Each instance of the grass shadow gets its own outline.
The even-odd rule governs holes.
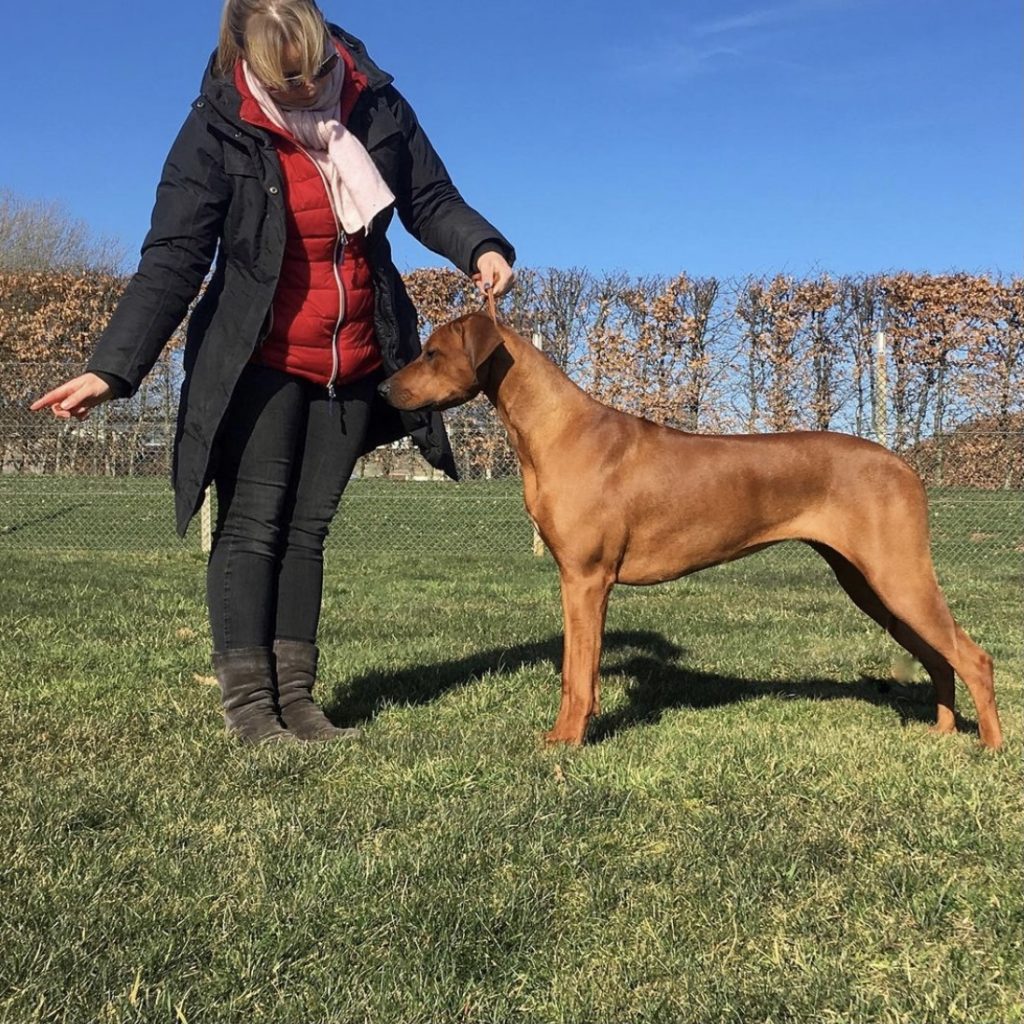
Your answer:
[[[448,692],[468,685],[486,674],[513,672],[523,667],[547,662],[553,674],[560,673],[563,645],[561,635],[544,640],[483,651],[457,660],[412,666],[396,671],[374,671],[352,679],[333,700],[325,702],[325,710],[336,724],[356,724],[370,720],[381,707],[391,703],[419,705],[429,703]],[[605,639],[605,652],[615,652],[627,648],[645,652],[646,657],[661,662],[678,655],[678,649],[658,634],[646,631],[609,632]]]
[[[934,693],[931,683],[901,683],[865,676],[849,683],[832,679],[759,680],[702,672],[680,663],[686,652],[654,631],[610,631],[605,636],[602,670],[627,677],[626,704],[595,719],[588,733],[589,742],[602,742],[635,725],[656,723],[667,712],[682,708],[701,710],[767,697],[789,700],[859,700],[894,710],[903,725],[935,720]],[[359,724],[371,720],[382,707],[390,703],[423,705],[490,673],[506,673],[547,661],[555,675],[560,671],[563,639],[559,636],[540,641],[483,651],[457,660],[412,666],[394,672],[376,671],[354,678],[325,708],[337,725]],[[956,716],[959,730],[977,733],[977,724]]]
[[[594,720],[588,732],[588,742],[603,742],[636,725],[657,723],[666,712],[681,709],[701,710],[770,697],[778,700],[803,701],[855,700],[892,710],[898,715],[902,728],[914,723],[932,723],[935,719],[935,695],[931,682],[903,683],[862,675],[857,680],[848,682],[834,679],[807,678],[778,681],[725,676],[639,658],[609,668],[633,679],[627,686],[627,701],[623,706]],[[956,714],[957,730],[977,734],[977,724]]]
[[[69,504],[65,504],[51,512],[9,524],[0,528],[0,534],[9,535],[27,528],[55,522],[87,506],[85,501],[77,501]]]

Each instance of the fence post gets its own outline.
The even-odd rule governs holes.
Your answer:
[[[204,554],[209,554],[212,547],[211,499],[210,487],[206,487],[203,500],[200,511],[200,530],[201,548]]]
[[[877,331],[875,339],[874,410],[874,425],[875,440],[880,444],[888,448],[887,414],[887,360],[886,347],[887,341],[884,328]]]
[[[534,524],[532,549],[534,557],[543,557],[545,550],[545,546]],[[543,352],[543,337],[540,331],[535,329],[532,334],[532,343],[537,350]]]

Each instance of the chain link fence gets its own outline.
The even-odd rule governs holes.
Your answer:
[[[130,552],[201,550],[212,510],[196,518],[183,543],[174,532],[169,475],[175,416],[175,373],[169,360],[151,375],[144,390],[130,400],[101,406],[84,422],[57,423],[50,415],[29,413],[29,402],[64,377],[66,368],[23,363],[0,365],[4,383],[0,396],[0,551],[74,552],[115,550]],[[501,556],[535,551],[534,531],[524,508],[518,466],[502,428],[488,405],[480,399],[445,416],[463,480],[455,485],[422,461],[408,438],[361,459],[342,501],[329,544],[358,550],[419,549]],[[1018,573],[1024,564],[1024,434],[963,428],[943,438],[931,438],[904,454],[929,485],[934,547],[938,566],[994,564]]]

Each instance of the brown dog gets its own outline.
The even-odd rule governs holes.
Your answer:
[[[994,696],[992,658],[955,623],[937,583],[930,556],[926,496],[921,480],[904,461],[874,443],[838,433],[803,432],[769,435],[706,436],[681,432],[608,408],[588,396],[526,340],[482,314],[468,314],[436,330],[426,342],[421,356],[380,385],[381,394],[398,409],[450,408],[484,392],[497,409],[521,464],[526,507],[560,570],[565,633],[561,706],[547,741],[581,744],[590,718],[599,713],[599,663],[608,597],[613,583],[644,585],[670,580],[786,540],[804,540],[823,556],[852,600],[927,668],[936,689],[938,733],[954,732],[954,669],[966,683],[976,707],[981,743],[995,749],[1003,742]]]

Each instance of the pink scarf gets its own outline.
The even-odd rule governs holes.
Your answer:
[[[338,119],[345,66],[340,60],[328,79],[321,107],[294,109],[279,106],[243,60],[242,65],[245,80],[262,111],[273,124],[291,135],[309,154],[323,175],[336,217],[348,235],[363,229],[368,230],[375,215],[396,201],[363,145]]]

